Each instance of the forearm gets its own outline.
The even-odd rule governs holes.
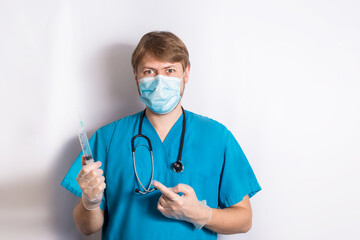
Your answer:
[[[80,232],[84,234],[85,235],[89,235],[94,233],[98,231],[102,228],[104,220],[104,211],[99,208],[93,210],[89,210],[85,209],[81,198],[79,202],[77,205],[74,209],[73,215],[76,225]]]
[[[222,234],[229,234],[244,233],[249,231],[252,225],[252,213],[251,209],[246,208],[242,207],[228,207],[230,208],[218,209],[212,208],[212,215],[210,221],[203,227],[205,227],[215,232]]]

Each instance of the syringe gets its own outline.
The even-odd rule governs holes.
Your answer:
[[[88,138],[86,133],[84,125],[82,121],[80,121],[81,127],[78,133],[78,135],[82,150],[85,157],[86,164],[90,164],[90,163],[94,162],[93,158],[89,144]]]

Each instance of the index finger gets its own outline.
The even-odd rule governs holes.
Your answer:
[[[180,198],[180,196],[179,195],[168,188],[161,183],[155,180],[153,180],[152,185],[158,189],[163,195],[171,200],[176,200]]]

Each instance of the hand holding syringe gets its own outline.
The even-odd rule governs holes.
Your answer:
[[[105,177],[101,175],[103,175],[103,171],[100,169],[101,163],[100,161],[94,162],[86,132],[82,121],[80,121],[81,125],[81,129],[79,131],[79,138],[83,154],[81,161],[82,165],[82,169],[77,177],[77,181],[82,191],[82,200],[84,207],[88,210],[93,210],[99,207],[101,202],[104,190],[106,186],[105,181]]]

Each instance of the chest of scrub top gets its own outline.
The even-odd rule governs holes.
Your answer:
[[[179,118],[170,131],[162,143],[155,130],[147,118],[144,119],[142,133],[150,139],[153,149],[154,171],[154,179],[159,181],[168,187],[173,187],[180,183],[187,184],[193,187],[199,199],[206,199],[213,207],[217,207],[218,195],[218,189],[222,167],[224,155],[221,139],[204,126],[193,123],[191,117],[187,116],[187,120],[182,157],[181,161],[184,166],[184,170],[179,173],[174,172],[171,165],[177,160],[179,149],[182,127],[182,118]],[[131,141],[132,137],[138,134],[138,122],[134,120],[134,124],[126,129],[116,128],[117,133],[113,137],[109,147],[106,162],[107,195],[112,196],[137,196],[141,194],[135,193],[135,189],[142,189],[135,176],[131,145]],[[149,185],[151,179],[152,167],[151,158],[148,146],[148,142],[143,138],[137,138],[135,142],[136,149],[135,153],[136,165],[138,176],[145,188]]]

